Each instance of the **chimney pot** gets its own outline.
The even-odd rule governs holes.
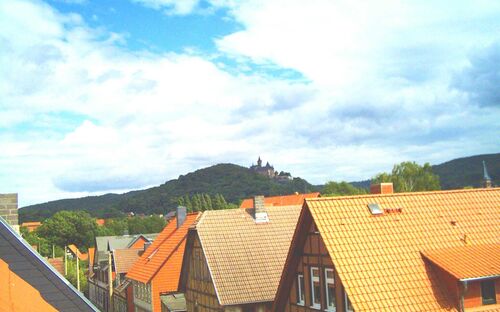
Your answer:
[[[393,183],[391,182],[387,183],[372,184],[370,187],[370,193],[373,194],[390,194],[394,193],[393,188]]]

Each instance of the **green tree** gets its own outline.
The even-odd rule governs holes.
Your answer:
[[[392,182],[396,192],[409,192],[422,191],[439,190],[440,186],[439,177],[433,173],[430,164],[426,163],[422,166],[421,166],[414,162],[403,162],[394,166],[391,174],[385,173],[379,174],[372,179],[372,183]]]
[[[206,209],[208,210],[212,210],[213,208],[212,201],[209,194],[205,193],[203,195],[205,203],[206,203]]]
[[[358,195],[367,193],[368,192],[364,189],[355,187],[349,183],[344,181],[340,182],[331,181],[326,183],[323,189],[322,193],[326,196],[330,196],[353,195]]]
[[[71,244],[75,244],[80,249],[86,249],[92,245],[97,231],[96,221],[87,213],[83,211],[60,211],[55,214],[44,222],[38,229],[39,236],[46,238],[50,243],[62,247]]]

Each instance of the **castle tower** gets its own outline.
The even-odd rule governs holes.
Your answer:
[[[262,166],[262,161],[260,157],[260,155],[257,162],[257,166],[260,167]]]
[[[492,182],[490,177],[487,171],[487,169],[485,161],[483,159],[483,186],[486,188],[491,188],[492,186]]]

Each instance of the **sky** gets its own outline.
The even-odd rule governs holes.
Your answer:
[[[75,0],[32,1],[9,0],[0,3],[0,193],[19,193],[19,207],[52,200],[140,189],[160,184],[192,171],[219,163],[232,163],[249,167],[259,156],[281,170],[290,172],[315,184],[331,181],[354,181],[367,179],[403,161],[437,164],[454,158],[500,152],[500,1],[431,1],[247,0],[111,0],[107,1]]]

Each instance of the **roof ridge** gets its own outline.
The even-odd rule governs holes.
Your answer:
[[[397,192],[386,194],[369,194],[357,195],[337,196],[323,197],[309,198],[305,198],[306,201],[326,201],[333,200],[356,199],[360,198],[383,197],[396,197],[411,196],[433,194],[439,194],[462,193],[479,192],[484,191],[488,192],[491,191],[500,190],[500,187],[495,187],[493,188],[484,188],[464,189],[442,190],[429,191],[409,192]]]

